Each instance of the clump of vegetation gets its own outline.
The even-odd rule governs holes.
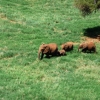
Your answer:
[[[99,9],[100,9],[100,0],[75,0],[75,7],[76,5],[77,9],[78,7],[81,12],[83,16],[87,15]]]

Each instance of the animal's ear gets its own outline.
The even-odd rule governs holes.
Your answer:
[[[69,49],[67,48],[69,47],[66,43],[63,48],[63,49],[67,50],[65,49]]]
[[[86,43],[84,43],[83,46],[83,48],[87,48],[88,44]]]
[[[83,44],[80,44],[79,47],[83,47]]]
[[[50,51],[50,47],[47,45],[45,45],[43,53],[49,53]]]

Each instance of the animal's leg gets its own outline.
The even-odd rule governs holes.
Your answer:
[[[86,49],[82,49],[82,52],[86,52]]]
[[[41,57],[42,60],[44,55],[44,54],[42,52]]]

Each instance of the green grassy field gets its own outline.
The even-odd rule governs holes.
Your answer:
[[[100,11],[97,12],[85,17],[85,18],[81,16],[80,12],[74,6],[74,0],[0,0],[0,100],[99,100],[100,98],[100,42],[96,42],[97,50],[98,54],[82,53],[77,52],[78,47],[79,43],[84,41],[85,34],[88,29],[94,30],[95,34],[91,31],[86,34],[88,35],[93,34],[93,36],[96,34],[100,34]],[[61,44],[66,42],[71,41],[75,42],[74,51],[68,52],[66,56],[57,57],[53,57],[49,59],[43,58],[40,62],[38,59],[38,50],[39,46],[43,43],[49,43],[54,42],[58,44],[59,48]]]

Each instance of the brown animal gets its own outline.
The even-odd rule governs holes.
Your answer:
[[[66,43],[65,43],[61,45],[61,49],[66,50],[64,51],[69,51],[73,50],[73,42],[68,42]]]
[[[62,56],[66,55],[66,51],[64,50],[58,50],[58,56]]]
[[[89,53],[94,52],[96,53],[96,47],[94,42],[85,42],[81,44],[80,44],[78,48],[78,52],[80,48],[82,52],[91,52]]]
[[[56,43],[51,43],[47,44],[44,44],[40,45],[38,52],[38,58],[41,59],[43,58],[44,54],[48,57],[50,57],[50,55],[54,56],[57,55],[58,51],[58,47]],[[41,53],[41,58],[40,56]]]

